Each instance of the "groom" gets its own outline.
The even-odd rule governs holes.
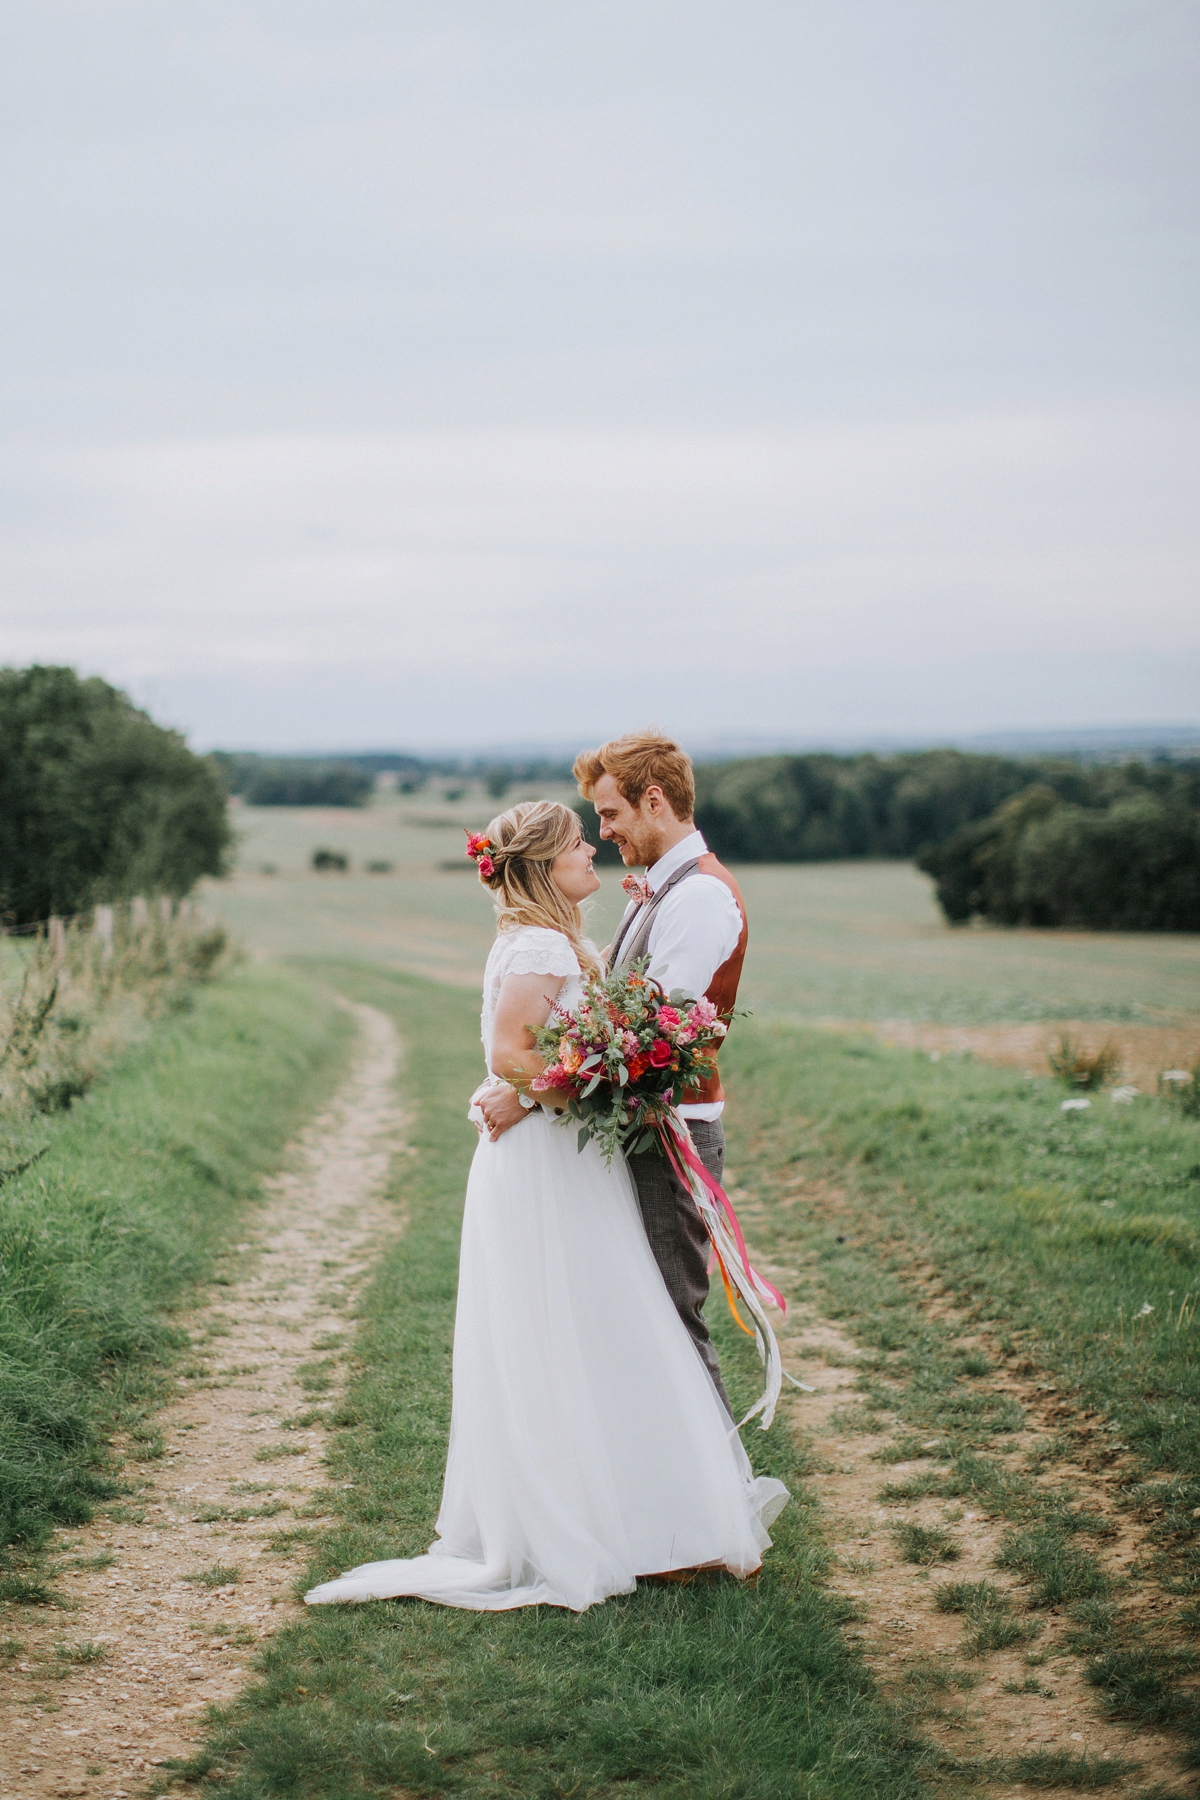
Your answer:
[[[581,793],[592,802],[599,817],[601,837],[616,844],[626,865],[646,868],[645,895],[632,898],[608,952],[609,968],[625,967],[648,954],[648,971],[667,993],[678,987],[713,1001],[725,1019],[733,1012],[747,939],[745,907],[736,882],[711,853],[694,823],[694,781],[690,758],[670,739],[651,732],[627,735],[577,757],[573,770]],[[732,1413],[702,1311],[708,1292],[709,1239],[694,1201],[663,1156],[643,1152],[629,1160],[650,1244],[672,1299],[727,1409]],[[721,1119],[724,1095],[715,1072],[679,1104],[701,1160],[719,1183],[723,1173],[725,1142]],[[502,1091],[481,1102],[493,1138],[524,1117],[514,1093]]]
[[[600,821],[600,836],[615,843],[626,865],[646,868],[642,894],[634,894],[607,953],[610,970],[625,967],[649,955],[648,973],[669,993],[678,987],[713,1001],[726,1021],[733,1012],[748,938],[744,902],[735,880],[711,853],[694,823],[695,786],[690,758],[669,738],[650,732],[627,735],[577,757],[573,770],[581,793],[592,801]],[[644,1152],[629,1159],[649,1241],[671,1297],[727,1409],[733,1417],[703,1313],[708,1291],[709,1238],[693,1199],[664,1157]],[[716,1071],[697,1088],[684,1094],[678,1110],[688,1124],[699,1158],[719,1183],[724,1171],[723,1090]]]

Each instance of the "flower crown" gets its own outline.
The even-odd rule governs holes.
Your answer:
[[[466,855],[475,862],[481,880],[488,881],[496,875],[496,868],[492,853],[495,847],[486,835],[467,833]]]

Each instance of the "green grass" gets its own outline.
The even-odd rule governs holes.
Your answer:
[[[978,1779],[989,1782],[1016,1782],[1034,1790],[1057,1789],[1094,1791],[1122,1785],[1139,1766],[1136,1762],[1115,1758],[1107,1760],[1089,1755],[1058,1751],[1040,1750],[1005,1759],[992,1759],[972,1765],[964,1763],[958,1766],[963,1774],[974,1773]],[[1138,1800],[1172,1800],[1172,1793],[1157,1788],[1152,1794],[1144,1790]]]
[[[896,1527],[893,1532],[899,1553],[903,1560],[925,1567],[958,1560],[962,1550],[950,1533],[941,1527],[927,1527],[917,1523],[907,1522]]]
[[[56,1645],[55,1656],[59,1663],[70,1666],[84,1666],[96,1664],[104,1660],[109,1653],[109,1647],[106,1643],[93,1640],[86,1640],[71,1644]]]
[[[824,1559],[790,1433],[780,1424],[769,1434],[748,1433],[759,1470],[784,1476],[797,1497],[776,1525],[777,1542],[758,1587],[644,1588],[577,1617],[551,1608],[479,1615],[407,1601],[316,1610],[272,1640],[263,1657],[263,1679],[231,1713],[205,1761],[210,1788],[235,1800],[262,1800],[284,1794],[331,1800],[400,1793],[536,1797],[652,1794],[660,1800],[903,1800],[918,1793],[923,1754],[898,1714],[880,1702],[863,1664],[841,1635],[849,1607],[817,1585]],[[321,1542],[307,1580],[320,1579],[363,1560],[419,1552],[430,1542],[444,1465],[459,1217],[474,1136],[462,1113],[479,1061],[476,1000],[400,976],[376,977],[344,968],[336,976],[347,992],[389,1009],[415,1053],[407,1061],[417,1156],[396,1175],[409,1223],[363,1303],[353,1382],[333,1448],[330,1499],[342,1517]],[[752,1392],[756,1364],[722,1324],[722,1350],[735,1401]]]
[[[996,1567],[1021,1573],[1029,1584],[1032,1603],[1039,1606],[1059,1608],[1076,1602],[1108,1597],[1114,1584],[1096,1554],[1075,1542],[1068,1527],[1053,1518],[1040,1520],[1035,1525],[1011,1530],[1005,1534],[996,1558]]]
[[[933,1591],[933,1602],[938,1611],[965,1614],[968,1628],[963,1644],[963,1654],[974,1659],[1031,1640],[1041,1629],[1040,1624],[1014,1617],[1011,1598],[989,1581],[941,1583]]]
[[[752,1023],[740,1025],[723,1056],[731,1096],[731,1174],[749,1193],[759,1249],[807,1271],[820,1305],[847,1323],[865,1352],[858,1378],[860,1406],[894,1422],[904,1451],[939,1464],[881,1489],[888,1504],[932,1494],[964,1499],[1008,1523],[997,1561],[1018,1578],[1020,1605],[1056,1622],[1063,1644],[1102,1658],[1104,1692],[1122,1716],[1166,1718],[1200,1742],[1200,1713],[1179,1686],[1183,1667],[1172,1644],[1128,1612],[1103,1556],[1112,1521],[1084,1509],[1053,1467],[1066,1459],[1097,1472],[1120,1470],[1113,1501],[1138,1518],[1146,1541],[1141,1568],[1182,1597],[1200,1591],[1200,1354],[1193,1314],[1200,1280],[1200,1124],[1162,1100],[1062,1115],[1057,1086],[975,1063],[943,1062],[804,1030]],[[1035,1455],[1013,1452],[1026,1422],[1019,1402],[990,1375],[993,1363],[1033,1380],[1066,1403],[1058,1446],[1043,1438]],[[971,1655],[1020,1641],[1034,1621],[978,1604],[968,1611]],[[957,1317],[931,1318],[929,1290],[951,1303]]]
[[[55,1523],[83,1521],[98,1500],[115,1493],[116,1469],[105,1442],[117,1422],[131,1429],[135,1461],[160,1456],[163,1442],[149,1412],[162,1391],[163,1371],[183,1344],[166,1311],[215,1271],[219,1248],[257,1196],[259,1179],[341,1066],[349,1028],[330,998],[297,974],[242,967],[198,994],[193,1008],[162,1022],[71,1112],[33,1125],[46,1152],[35,1164],[0,1188],[0,1541],[37,1546]]]

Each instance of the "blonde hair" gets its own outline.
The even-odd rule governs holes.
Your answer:
[[[638,733],[631,733],[602,745],[599,749],[582,752],[574,763],[573,772],[581,794],[590,800],[596,783],[605,773],[612,776],[622,797],[635,808],[651,785],[658,785],[679,822],[690,822],[694,815],[695,786],[691,760],[675,742],[652,729]]]
[[[557,930],[567,937],[586,975],[597,979],[603,974],[593,952],[586,945],[583,934],[583,917],[579,905],[568,900],[552,879],[551,866],[559,854],[571,848],[582,828],[578,813],[559,802],[545,800],[520,803],[495,818],[486,828],[493,874],[479,877],[494,894],[498,932],[533,926]]]

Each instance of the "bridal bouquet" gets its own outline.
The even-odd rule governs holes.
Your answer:
[[[595,1137],[610,1164],[618,1150],[630,1155],[652,1150],[665,1154],[679,1180],[692,1195],[707,1230],[734,1320],[755,1340],[766,1376],[763,1394],[740,1424],[761,1413],[763,1430],[771,1424],[784,1373],[776,1340],[763,1305],[786,1306],[779,1292],[750,1265],[741,1228],[729,1198],[698,1157],[686,1123],[676,1109],[681,1096],[713,1072],[716,1050],[727,1029],[712,1003],[675,989],[668,996],[645,972],[647,959],[589,984],[575,1009],[556,1009],[534,1036],[545,1069],[530,1083],[530,1093],[566,1097],[566,1114],[579,1121],[578,1148]],[[738,1309],[739,1298],[754,1319],[746,1326]]]
[[[675,989],[669,996],[646,974],[644,961],[591,983],[574,1011],[554,1011],[546,1025],[535,1033],[537,1050],[547,1066],[531,1085],[531,1093],[566,1095],[568,1114],[580,1121],[579,1149],[594,1136],[610,1162],[619,1149],[628,1155],[662,1148],[660,1132],[679,1096],[714,1072],[715,1050],[728,1029],[712,1003]]]

